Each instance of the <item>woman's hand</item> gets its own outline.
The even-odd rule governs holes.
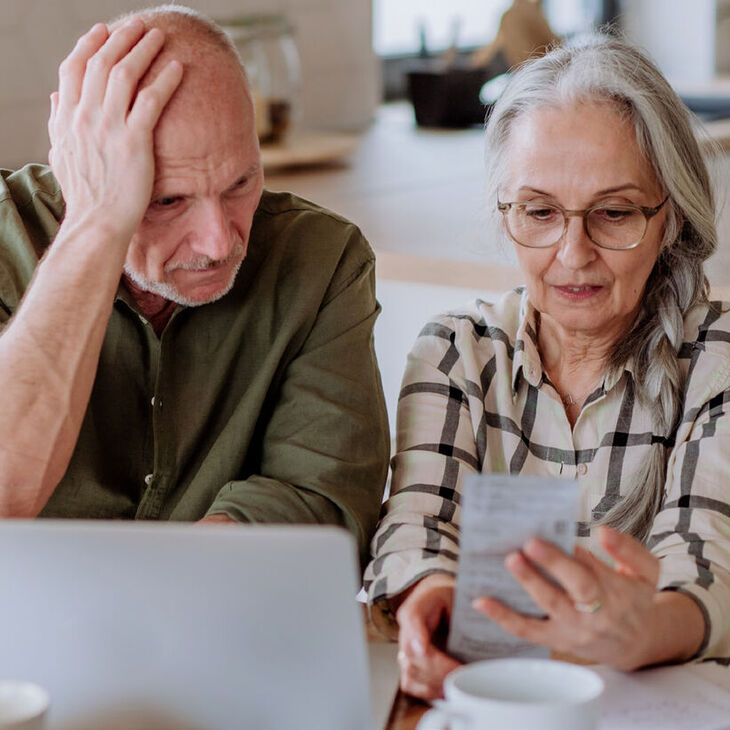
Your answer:
[[[480,598],[473,604],[510,633],[537,644],[593,662],[606,664],[622,670],[632,670],[651,661],[652,616],[660,563],[639,541],[607,527],[600,527],[598,536],[601,546],[615,562],[614,566],[608,565],[584,549],[577,548],[572,558],[551,544],[537,539],[528,540],[522,553],[511,553],[506,560],[507,567],[546,614],[547,618],[532,618],[515,612],[492,598]],[[534,566],[541,568],[555,579],[562,588],[548,581]]]
[[[411,695],[425,699],[435,699],[443,696],[443,680],[448,673],[460,666],[459,662],[449,656],[435,646],[434,635],[443,627],[448,626],[453,605],[455,578],[445,574],[433,574],[424,578],[413,587],[396,612],[396,616],[399,626],[399,644],[398,659],[400,667],[400,685],[402,690]]]
[[[105,24],[97,24],[81,38],[59,69],[59,90],[51,95],[51,110],[48,126],[51,148],[48,160],[61,186],[66,204],[66,222],[69,227],[88,218],[101,221],[128,244],[149,203],[154,177],[153,132],[162,111],[181,81],[183,69],[178,61],[168,63],[150,84],[138,93],[138,85],[163,46],[165,35],[158,29],[146,30],[143,21],[136,19],[122,25],[110,34]]]

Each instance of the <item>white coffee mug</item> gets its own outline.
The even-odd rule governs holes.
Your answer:
[[[448,675],[444,683],[445,701],[435,703],[435,708],[425,714],[418,726],[418,730],[503,730],[596,730],[599,718],[599,701],[605,685],[599,675],[585,667],[547,659],[508,658],[476,662],[460,668]]]
[[[40,686],[31,682],[6,679],[0,679],[0,730],[40,730],[44,727],[46,715],[50,702],[48,693]]]

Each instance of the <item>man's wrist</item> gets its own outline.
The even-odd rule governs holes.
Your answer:
[[[92,211],[77,215],[71,214],[67,211],[54,241],[54,246],[64,241],[72,242],[83,238],[84,247],[96,244],[103,248],[117,250],[122,249],[125,255],[134,233],[136,227],[121,224],[117,221],[113,220],[108,211]]]

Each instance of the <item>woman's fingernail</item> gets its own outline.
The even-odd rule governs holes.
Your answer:
[[[531,557],[538,558],[538,559],[544,557],[546,552],[546,546],[540,539],[532,538],[527,541],[524,548],[525,552]]]
[[[524,569],[525,565],[525,560],[521,553],[517,552],[512,552],[507,555],[505,559],[505,565],[510,571],[520,572]]]

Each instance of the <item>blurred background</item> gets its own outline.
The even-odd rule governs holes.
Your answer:
[[[464,57],[490,44],[497,35],[502,15],[512,4],[512,0],[276,0],[189,0],[188,4],[223,22],[246,21],[263,13],[274,24],[260,26],[258,42],[275,31],[277,18],[295,43],[299,64],[292,92],[292,125],[308,130],[363,131],[372,122],[382,101],[408,96],[407,72],[425,59]],[[45,124],[49,94],[56,87],[56,68],[77,37],[93,23],[151,3],[138,0],[0,0],[0,165],[13,168],[29,160],[44,160],[47,149]],[[544,0],[538,4],[554,34],[569,38],[611,21],[649,51],[665,73],[678,84],[711,84],[730,72],[730,0],[561,0]],[[730,108],[730,85],[721,90]],[[248,38],[255,45],[256,27]]]
[[[427,317],[477,295],[490,298],[522,282],[511,249],[484,226],[482,127],[487,104],[499,93],[500,74],[545,44],[585,33],[609,23],[647,50],[697,115],[697,129],[707,152],[717,151],[711,163],[720,204],[720,249],[707,268],[714,294],[730,300],[730,219],[727,208],[730,158],[730,0],[401,0],[186,0],[226,26],[241,52],[256,92],[257,121],[268,187],[277,190],[290,190],[347,216],[361,227],[377,253],[378,296],[384,308],[376,330],[376,345],[392,420],[406,353]],[[79,35],[94,23],[151,3],[138,0],[0,0],[0,166],[8,168],[46,159],[48,96],[56,87],[57,67]]]

